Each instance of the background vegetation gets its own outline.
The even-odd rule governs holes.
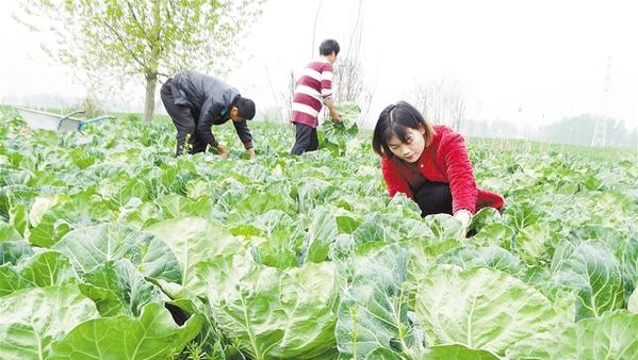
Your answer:
[[[0,129],[0,347],[0,354],[8,358],[101,359],[106,352],[119,359],[522,359],[583,358],[632,359],[638,344],[638,229],[635,222],[638,205],[636,154],[632,149],[605,149],[515,140],[468,138],[468,144],[479,186],[505,195],[507,206],[502,216],[489,208],[478,213],[471,226],[479,232],[469,239],[461,238],[460,224],[447,214],[421,218],[416,204],[402,196],[388,198],[367,130],[352,134],[349,129],[322,128],[322,150],[297,157],[289,155],[294,129],[280,123],[251,122],[259,158],[249,162],[232,126],[215,127],[215,134],[232,151],[230,160],[208,153],[174,158],[174,128],[166,116],[148,124],[138,115],[124,115],[87,126],[82,133],[29,129],[10,107],[4,107]]]

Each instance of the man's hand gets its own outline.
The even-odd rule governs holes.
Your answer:
[[[215,147],[215,148],[218,154],[225,158],[228,158],[230,154],[229,153],[227,149],[223,145],[219,144]]]
[[[249,155],[249,160],[254,161],[256,157],[256,154],[254,148],[250,148],[252,149],[248,149],[247,151]]]
[[[334,117],[331,119],[333,123],[337,124],[341,123],[341,119],[340,115],[336,115],[338,116]]]

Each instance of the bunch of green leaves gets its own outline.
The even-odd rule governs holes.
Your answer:
[[[328,149],[334,156],[345,156],[348,141],[354,139],[357,135],[359,130],[356,121],[361,111],[360,107],[356,103],[350,102],[345,102],[335,105],[337,111],[340,115],[340,122],[335,122],[327,119],[318,132],[320,148]]]

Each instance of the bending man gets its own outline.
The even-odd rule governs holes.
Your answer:
[[[242,97],[236,89],[217,78],[192,71],[179,73],[168,79],[163,85],[160,92],[163,103],[177,130],[177,143],[176,156],[180,156],[184,151],[186,145],[188,153],[193,154],[200,152],[204,152],[209,145],[216,149],[217,153],[225,157],[229,155],[228,150],[216,140],[211,130],[212,125],[221,125],[231,119],[238,135],[249,154],[251,160],[255,158],[251,133],[247,125],[247,120],[251,120],[255,114],[255,105],[252,100]]]

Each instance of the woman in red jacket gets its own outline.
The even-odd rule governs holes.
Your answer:
[[[500,195],[485,190],[477,189],[469,156],[462,136],[448,127],[441,125],[433,125],[426,121],[416,108],[406,102],[401,101],[385,108],[381,113],[374,130],[372,142],[374,151],[381,156],[381,169],[391,197],[400,192],[417,202],[422,212],[422,216],[439,213],[448,213],[455,217],[467,228],[475,211],[485,207],[493,207],[500,210],[504,205],[504,200]]]

